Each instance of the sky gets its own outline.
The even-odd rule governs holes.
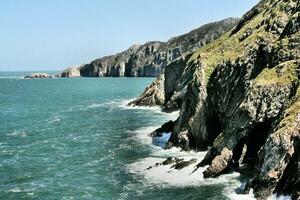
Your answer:
[[[84,64],[98,58],[125,50],[134,44],[141,44],[147,41],[156,40],[165,41],[173,37],[190,31],[206,23],[230,17],[240,17],[260,1],[257,0],[145,0],[0,0],[0,71],[14,71],[61,70],[69,66]]]

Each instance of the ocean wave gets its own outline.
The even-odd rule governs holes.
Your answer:
[[[59,118],[61,117],[56,115],[51,117],[46,121],[50,124],[54,124],[53,123],[59,122],[63,119]]]
[[[169,118],[169,120],[175,120],[177,119],[179,115],[179,111],[170,112],[170,113],[163,112],[160,106],[128,106],[128,103],[135,99],[131,99],[129,100],[124,100],[119,103],[122,103],[118,106],[120,107],[127,110],[141,110],[150,111],[154,113],[158,113],[163,115]]]
[[[174,147],[165,151],[162,148],[152,145],[152,138],[147,135],[158,127],[151,126],[143,128],[131,132],[135,134],[134,138],[141,143],[152,147],[152,151],[149,156],[149,157],[141,159],[135,162],[130,164],[126,167],[126,171],[131,174],[136,174],[144,179],[146,185],[159,185],[162,187],[178,187],[197,186],[210,185],[225,184],[225,188],[222,191],[224,195],[233,200],[255,200],[252,189],[249,194],[236,194],[236,189],[241,188],[246,184],[240,181],[240,173],[234,172],[222,175],[217,178],[204,179],[203,174],[204,171],[208,166],[201,167],[196,170],[196,166],[205,156],[207,152],[183,151],[179,148]],[[172,165],[163,165],[155,166],[156,163],[161,163],[169,157],[174,157],[186,160],[197,159],[196,163],[179,170],[170,167]],[[268,198],[270,200],[290,200],[290,197],[286,196],[278,196],[274,195]],[[146,169],[151,166],[154,166],[150,169]]]
[[[22,76],[0,76],[0,79],[24,79],[24,77]]]
[[[12,132],[7,134],[7,136],[11,136],[23,138],[27,137],[29,134],[29,133],[22,130],[15,130]]]

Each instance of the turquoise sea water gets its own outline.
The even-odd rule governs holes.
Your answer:
[[[204,180],[200,177],[200,173],[192,175],[187,171],[174,171],[165,168],[160,170],[146,171],[147,167],[155,162],[171,155],[192,156],[203,156],[203,154],[185,153],[175,149],[168,151],[164,151],[159,147],[151,146],[151,139],[147,137],[148,133],[170,119],[175,119],[177,114],[162,114],[158,108],[129,108],[125,106],[126,102],[141,93],[148,84],[152,82],[153,78],[91,78],[26,80],[21,78],[23,73],[15,73],[0,72],[0,199],[101,199],[105,200],[116,199],[159,199],[164,200],[173,199],[230,199],[230,194],[239,182],[235,174],[222,177],[215,180]]]

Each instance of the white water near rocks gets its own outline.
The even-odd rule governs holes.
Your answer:
[[[228,186],[221,192],[231,200],[255,200],[252,188],[249,194],[236,194],[236,189],[244,187],[246,183],[240,182],[239,178],[240,174],[236,172],[222,175],[217,178],[204,179],[202,173],[208,166],[201,167],[196,170],[197,166],[197,163],[201,161],[207,153],[206,151],[200,152],[195,152],[193,151],[187,152],[175,147],[165,150],[160,147],[153,145],[153,139],[147,135],[159,127],[150,126],[152,127],[147,127],[134,131],[136,135],[134,136],[139,142],[152,146],[152,152],[150,157],[138,160],[138,161],[127,166],[127,170],[131,173],[140,175],[149,183],[159,185],[163,187],[179,187],[198,186],[224,184]],[[156,163],[161,163],[169,157],[174,157],[184,159],[184,161],[188,161],[192,159],[197,159],[197,162],[186,167],[180,170],[175,169],[170,165],[161,165],[155,166]],[[124,109],[141,109],[150,110],[154,112],[161,112],[160,107],[130,107]],[[270,200],[290,200],[290,196],[279,196],[273,195],[267,199]],[[164,115],[168,115],[168,120],[176,120],[180,112],[174,112],[172,113],[161,113]],[[152,169],[148,169],[151,165]]]
[[[201,199],[218,199],[218,200],[247,198],[249,196],[236,196],[234,189],[240,186],[239,174],[235,173],[222,176],[217,179],[211,179],[203,180],[201,172],[202,168],[191,174],[195,164],[181,170],[170,169],[170,166],[161,166],[148,171],[146,168],[169,157],[179,157],[187,159],[197,158],[199,162],[206,152],[183,152],[176,148],[165,151],[160,147],[151,144],[161,145],[170,136],[166,133],[163,141],[152,141],[148,134],[171,119],[176,119],[179,113],[162,113],[160,107],[127,107],[128,100],[140,94],[153,80],[144,78],[130,79],[97,78],[61,79],[41,79],[35,80],[13,78],[9,79],[3,78],[0,82],[0,118],[1,124],[0,133],[1,137],[0,144],[0,199],[102,199],[106,200],[127,199],[144,200],[161,199],[165,200],[182,199],[196,200]],[[13,72],[11,76],[19,76]],[[5,72],[4,77],[9,76]]]

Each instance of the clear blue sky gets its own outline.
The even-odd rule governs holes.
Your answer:
[[[240,17],[260,0],[144,0],[0,0],[0,71],[19,70],[60,70],[70,65],[87,63],[97,58],[124,50],[133,44],[145,42],[151,40],[159,40],[164,41],[174,36],[185,33],[206,23],[229,17]]]

